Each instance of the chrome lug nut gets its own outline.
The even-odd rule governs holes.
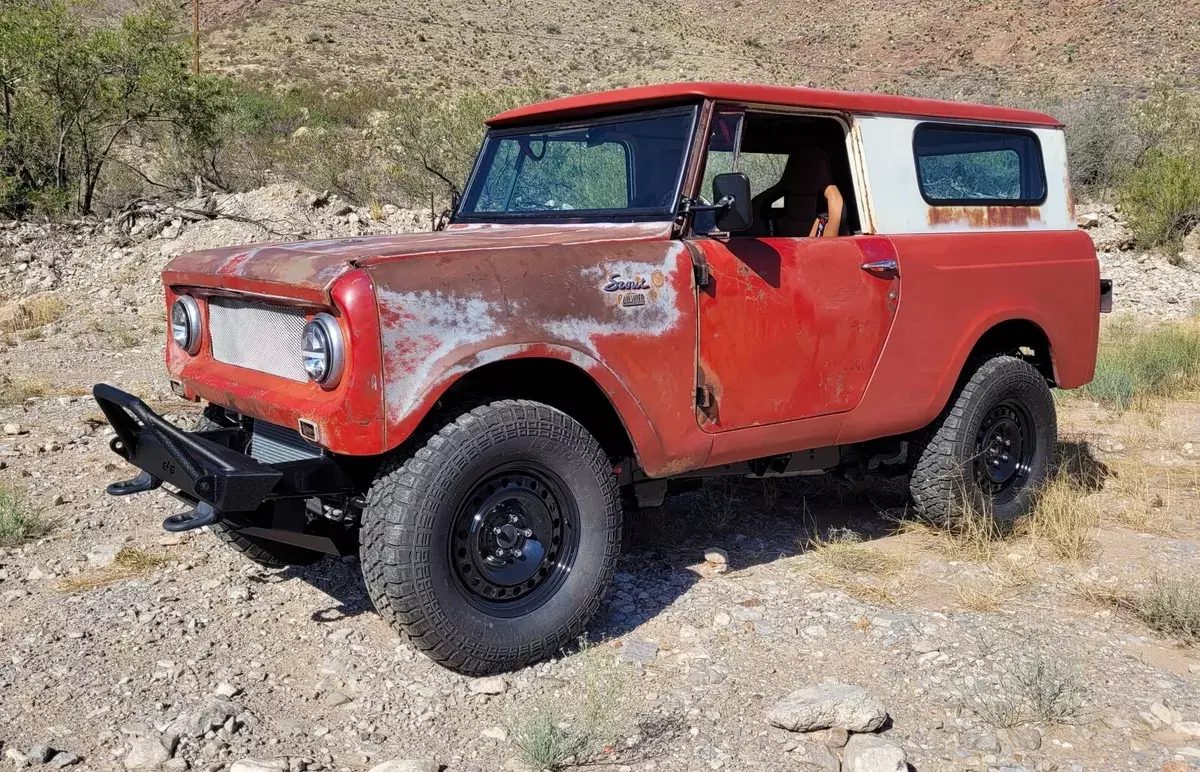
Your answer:
[[[523,531],[523,535],[527,538],[529,538],[533,536],[533,530],[528,528]]]

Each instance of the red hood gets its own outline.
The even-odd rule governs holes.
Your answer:
[[[517,224],[451,226],[446,231],[234,246],[188,253],[174,259],[164,268],[163,279],[166,285],[212,287],[326,302],[333,283],[352,267],[383,260],[482,249],[496,249],[605,241],[640,241],[670,238],[671,223],[654,223],[537,225]]]

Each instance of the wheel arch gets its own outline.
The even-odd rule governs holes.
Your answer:
[[[477,353],[446,370],[447,374],[421,400],[421,409],[413,411],[401,425],[389,429],[392,451],[414,438],[425,436],[435,425],[468,406],[497,399],[527,399],[547,404],[571,416],[593,435],[608,455],[615,458],[662,454],[659,438],[637,401],[612,372],[586,354],[561,346],[540,345],[516,347],[509,346]]]
[[[979,361],[1002,355],[1014,355],[1027,361],[1045,377],[1049,385],[1054,386],[1057,382],[1052,345],[1049,337],[1041,325],[1026,317],[1015,317],[996,322],[982,332],[960,366],[959,383],[970,376],[973,365]]]

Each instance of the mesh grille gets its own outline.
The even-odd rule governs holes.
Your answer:
[[[302,365],[301,340],[306,321],[303,310],[232,298],[214,297],[208,301],[209,319],[209,332],[214,359],[220,362],[267,373],[297,381],[306,382],[308,377]]]
[[[296,431],[261,421],[254,420],[249,455],[262,463],[275,464],[320,457],[322,454],[320,449],[306,442]]]

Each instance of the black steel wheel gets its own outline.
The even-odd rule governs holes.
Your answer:
[[[1005,400],[986,414],[977,433],[974,457],[972,464],[976,486],[996,504],[1003,504],[1017,495],[1033,470],[1034,457],[1036,453],[1036,427],[1024,406],[1012,400]]]
[[[1008,527],[1032,509],[1035,494],[1050,472],[1057,435],[1055,406],[1046,379],[1029,363],[1017,357],[1002,356],[983,361],[963,384],[940,417],[910,441],[909,455],[911,466],[910,490],[917,513],[935,522],[948,523],[963,511],[964,506],[990,515],[1003,527]]]
[[[552,471],[539,464],[518,463],[495,471],[476,485],[463,502],[454,528],[450,559],[453,564],[455,577],[469,602],[487,613],[505,617],[520,616],[538,607],[559,588],[571,571],[579,545],[579,515],[576,503],[566,492],[563,484]]]
[[[436,662],[460,672],[476,675],[512,670],[552,655],[577,638],[597,608],[614,571],[621,540],[621,511],[612,464],[595,439],[573,418],[544,404],[506,399],[479,407],[449,422],[420,445],[381,470],[369,493],[360,535],[360,555],[369,593],[380,614]]]

